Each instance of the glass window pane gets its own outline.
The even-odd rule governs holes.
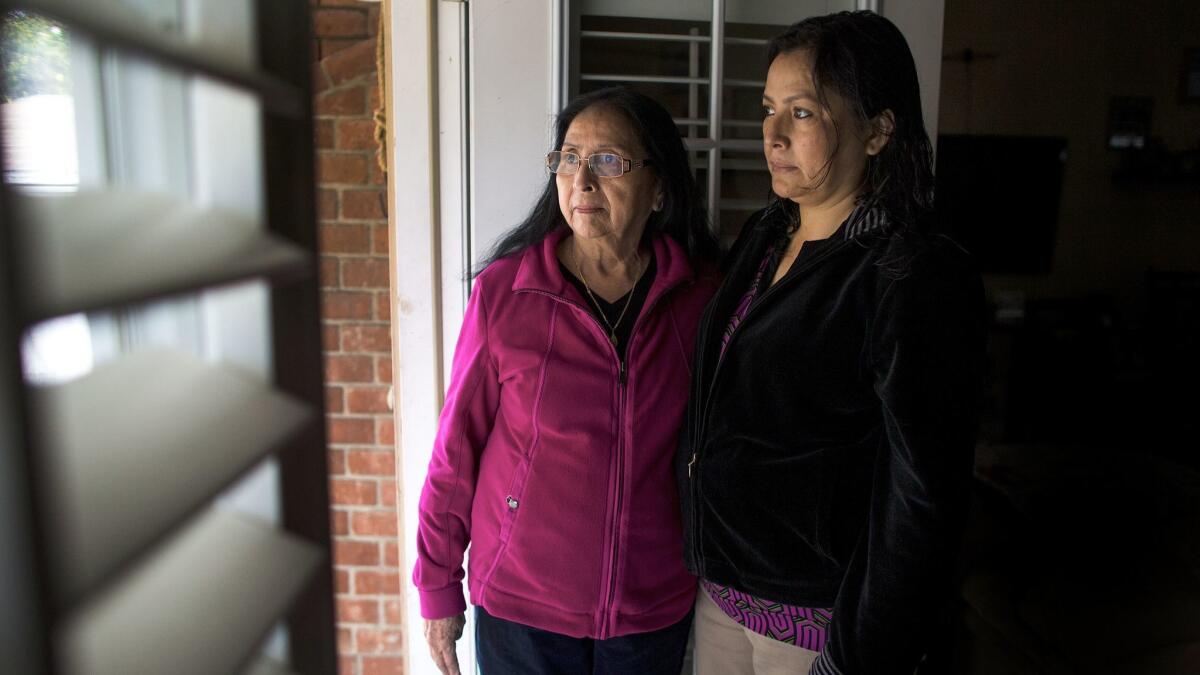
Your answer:
[[[0,68],[3,72],[3,94],[2,103],[4,164],[4,178],[7,183],[51,189],[72,189],[79,184],[79,161],[76,145],[75,102],[72,94],[71,41],[69,34],[61,24],[29,12],[13,10],[0,17]]]

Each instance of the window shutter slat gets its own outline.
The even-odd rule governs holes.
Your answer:
[[[287,667],[271,659],[263,658],[251,665],[242,675],[296,675],[293,671],[288,669]]]
[[[132,673],[170,673],[174,675],[208,675],[237,672],[323,561],[318,547],[244,517],[212,509],[86,606],[71,617],[63,635],[64,672],[94,675],[128,675]]]
[[[297,246],[262,229],[257,222],[239,213],[198,208],[181,200],[164,195],[95,191],[66,195],[13,195],[14,206],[20,215],[17,242],[20,286],[26,293],[25,318],[28,323],[54,316],[132,303],[257,276],[277,276],[304,271],[311,266],[310,256]]]
[[[291,436],[313,416],[307,406],[230,367],[207,365],[190,356],[166,350],[146,350],[103,365],[89,375],[68,384],[32,390],[32,409],[41,421],[48,493],[56,496],[49,508],[51,560],[57,566],[56,601],[62,606],[73,603]]]
[[[299,88],[234,57],[233,51],[222,49],[220,45],[197,44],[188,41],[176,32],[154,25],[134,9],[116,0],[0,0],[0,6],[24,10],[53,18],[89,35],[100,43],[145,56],[166,65],[208,76],[232,85],[257,93],[265,109],[273,113],[295,118],[307,114],[308,101]]]

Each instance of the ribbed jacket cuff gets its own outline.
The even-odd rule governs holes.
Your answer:
[[[465,612],[466,604],[461,581],[445,588],[434,590],[418,590],[421,614],[423,618],[431,620],[440,619],[458,615]]]
[[[817,658],[812,664],[809,671],[809,675],[843,675],[842,671],[837,667],[829,656],[827,651],[822,651]]]

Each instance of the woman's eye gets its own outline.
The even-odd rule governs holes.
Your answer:
[[[805,119],[812,116],[812,112],[802,108],[793,109],[793,117],[796,119]]]
[[[763,106],[762,112],[764,117],[768,117],[774,114],[774,110],[768,106]]]

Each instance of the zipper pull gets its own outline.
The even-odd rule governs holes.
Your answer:
[[[626,363],[622,360],[619,367],[619,381],[621,386],[625,386],[627,381],[627,370]]]
[[[687,470],[689,479],[692,477],[692,473],[693,467],[697,459],[696,453],[693,454],[687,466]]]

